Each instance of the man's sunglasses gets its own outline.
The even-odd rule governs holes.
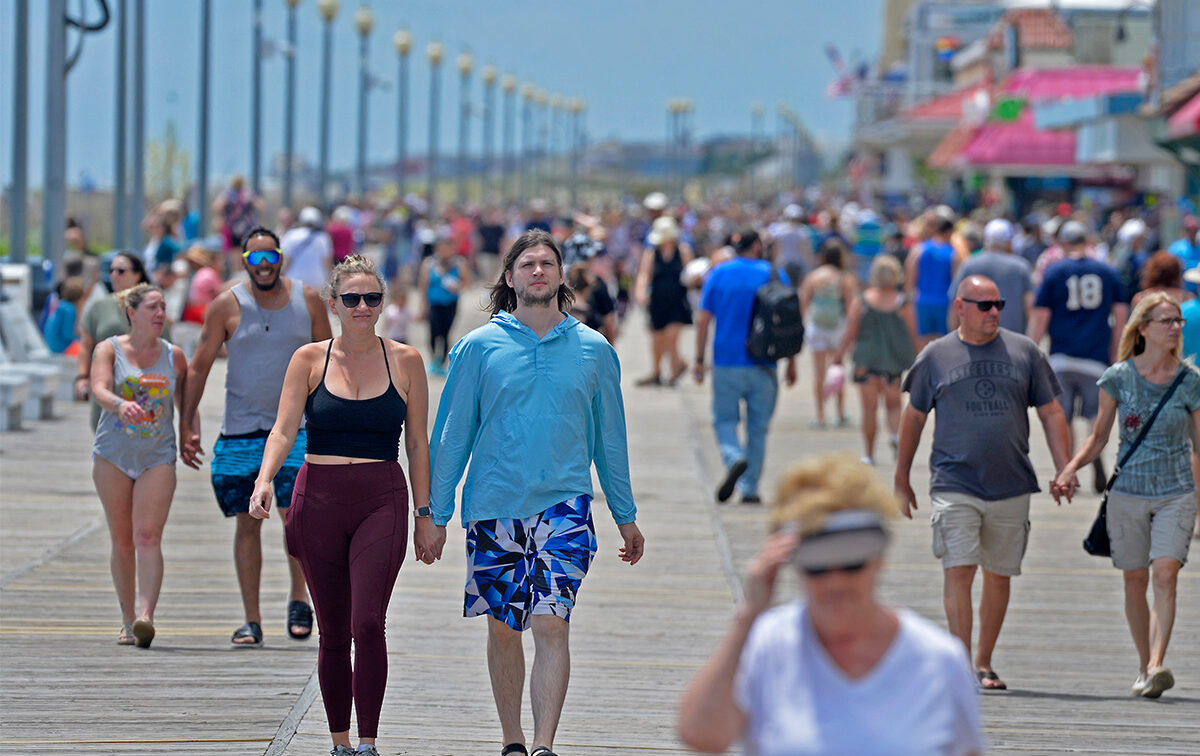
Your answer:
[[[861,561],[839,566],[819,567],[809,567],[807,566],[802,568],[805,574],[810,577],[820,577],[832,572],[842,572],[850,574],[858,573],[867,566],[867,561]]]
[[[339,295],[343,305],[349,309],[355,308],[359,305],[360,301],[364,301],[368,307],[372,308],[377,307],[381,304],[383,298],[383,294],[379,292],[372,292],[368,293],[346,293]]]
[[[272,250],[257,250],[244,252],[243,256],[246,262],[252,266],[258,266],[263,264],[272,265],[279,263],[281,259],[281,252],[277,249]]]
[[[975,304],[979,311],[984,312],[989,312],[993,307],[999,312],[1003,310],[1007,302],[1003,299],[995,300],[976,300],[963,297],[963,301]]]

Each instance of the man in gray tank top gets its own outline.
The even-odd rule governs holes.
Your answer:
[[[268,229],[255,228],[243,239],[243,264],[251,279],[223,292],[208,306],[197,349],[190,365],[185,403],[180,416],[181,459],[188,465],[199,470],[202,454],[198,406],[211,368],[223,345],[228,350],[225,408],[220,435],[214,445],[211,466],[213,488],[224,516],[236,518],[234,559],[245,612],[245,622],[230,639],[235,646],[260,647],[263,639],[259,598],[262,559],[261,530],[263,521],[248,516],[248,503],[261,462],[267,436],[274,423],[286,369],[295,350],[304,344],[331,338],[331,326],[318,292],[296,280],[281,278],[283,261],[278,238]],[[296,559],[289,557],[291,581],[287,626],[290,637],[301,639],[311,635],[312,617],[303,576]],[[286,461],[274,481],[276,500],[282,509],[290,504],[294,480],[304,458],[305,442],[303,427]]]

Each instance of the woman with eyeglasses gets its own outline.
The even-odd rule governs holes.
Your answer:
[[[1180,359],[1182,319],[1179,303],[1163,291],[1146,295],[1134,309],[1122,333],[1118,351],[1118,362],[1107,369],[1098,382],[1101,389],[1099,411],[1092,433],[1057,478],[1051,492],[1057,497],[1074,495],[1074,472],[1093,461],[1105,447],[1115,419],[1120,420],[1120,460],[1166,393],[1182,377],[1129,461],[1118,472],[1107,499],[1107,522],[1113,566],[1123,571],[1126,616],[1139,658],[1139,671],[1132,688],[1132,695],[1155,699],[1174,685],[1174,677],[1164,661],[1174,622],[1178,573],[1186,562],[1198,503],[1190,459],[1194,437],[1200,437],[1200,371]],[[1153,584],[1153,605],[1147,604],[1147,588]]]
[[[824,456],[797,463],[782,476],[772,516],[773,534],[747,567],[744,599],[726,636],[683,695],[678,729],[683,742],[703,752],[722,753],[740,738],[747,754],[763,756],[807,754],[977,754],[984,750],[975,679],[961,642],[914,612],[882,605],[875,596],[896,502],[869,468],[846,456]],[[791,567],[800,578],[807,598],[768,608],[781,569]]]
[[[376,754],[375,742],[387,675],[387,652],[384,634],[385,612],[408,545],[408,485],[397,456],[403,428],[415,516],[414,546],[416,559],[432,564],[437,536],[428,507],[430,472],[427,426],[428,391],[422,358],[415,348],[375,335],[386,288],[375,264],[355,254],[334,267],[326,293],[330,311],[341,323],[341,336],[298,348],[288,365],[276,421],[268,438],[261,468],[248,506],[251,517],[270,517],[271,481],[288,454],[303,416],[307,429],[307,453],[297,478],[285,525],[289,552],[299,560],[312,596],[320,632],[318,674],[336,756],[352,753],[349,731],[352,701],[356,710],[361,753]],[[353,669],[350,656],[352,638],[355,651]]]
[[[187,363],[181,350],[160,337],[167,318],[165,300],[161,288],[141,283],[116,295],[129,328],[129,334],[107,338],[95,348],[91,386],[93,397],[102,409],[93,447],[93,479],[106,515],[112,545],[110,567],[122,614],[122,628],[117,644],[148,648],[155,635],[154,614],[163,578],[162,536],[176,484],[175,462],[176,442],[173,405],[180,403],[186,383]]]
[[[101,277],[101,281],[113,294],[93,299],[85,308],[79,322],[80,347],[77,360],[78,372],[74,384],[75,398],[80,401],[86,400],[89,396],[94,348],[111,337],[127,334],[129,330],[129,323],[115,295],[142,283],[151,283],[142,260],[135,253],[123,251],[115,255]],[[99,405],[93,400],[90,421],[92,431],[96,430],[101,410]],[[169,320],[163,325],[162,337],[170,342],[171,336]]]

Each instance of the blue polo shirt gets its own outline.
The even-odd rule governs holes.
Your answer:
[[[771,264],[763,260],[738,257],[714,268],[709,275],[703,287],[700,306],[704,310],[712,314],[715,320],[713,347],[713,365],[721,367],[738,367],[771,365],[775,363],[754,359],[747,353],[746,344],[757,290],[769,280],[771,273]],[[785,271],[778,271],[779,278],[786,283],[790,283]]]

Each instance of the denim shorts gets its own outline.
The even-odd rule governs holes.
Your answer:
[[[595,532],[590,511],[590,496],[582,495],[555,505],[540,514],[524,518],[503,518],[469,522],[466,540],[468,571],[465,589],[464,617],[491,615],[519,632],[527,629],[534,614],[549,614],[568,621],[579,589],[597,548]]]

